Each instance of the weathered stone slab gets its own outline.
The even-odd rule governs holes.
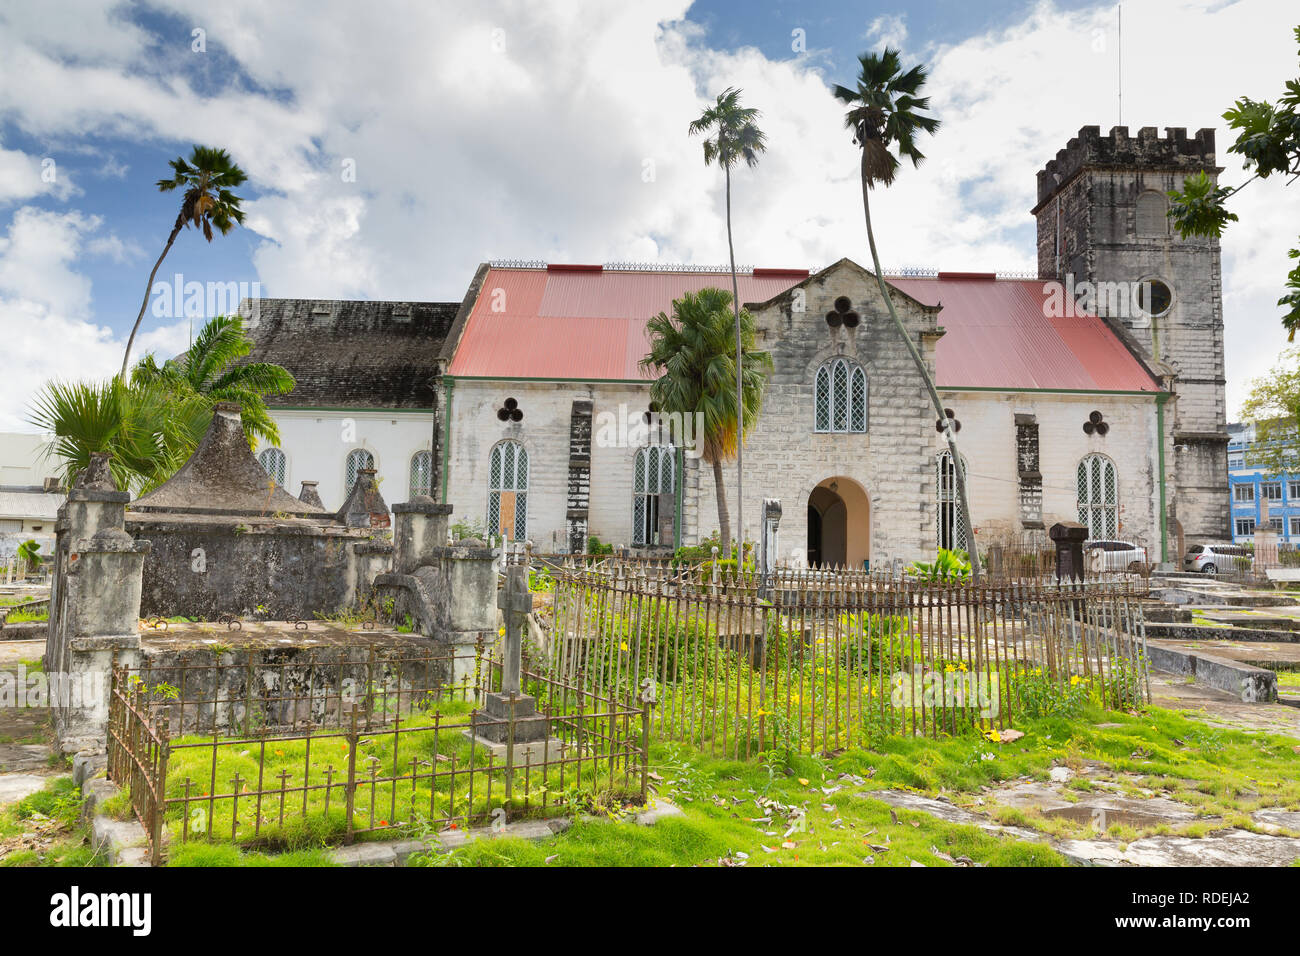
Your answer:
[[[26,797],[43,789],[48,778],[31,774],[0,774],[0,805],[18,802]]]
[[[0,773],[13,773],[47,769],[53,751],[48,745],[32,744],[0,744]]]

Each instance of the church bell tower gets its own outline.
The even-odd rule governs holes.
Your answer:
[[[1166,488],[1170,560],[1180,560],[1182,539],[1230,540],[1221,271],[1221,255],[1218,239],[1180,238],[1167,218],[1169,189],[1181,189],[1186,177],[1204,171],[1217,181],[1214,129],[1202,129],[1189,139],[1186,129],[1143,127],[1133,138],[1126,127],[1115,127],[1104,137],[1097,126],[1083,127],[1037,176],[1037,244],[1039,277],[1091,294],[1093,307],[1160,379],[1171,396],[1164,408],[1167,451],[1166,474],[1172,473],[1173,487]]]

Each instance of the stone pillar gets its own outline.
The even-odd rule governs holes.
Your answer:
[[[438,504],[429,496],[415,496],[410,502],[393,504],[393,512],[395,516],[394,541],[394,572],[401,574],[411,574],[416,568],[434,564],[439,550],[446,547],[448,519],[453,510],[451,504]]]
[[[52,590],[46,661],[51,707],[60,748],[64,752],[105,745],[112,663],[115,658],[127,667],[138,663],[140,644],[138,625],[144,560],[151,547],[149,541],[135,541],[124,529],[129,494],[115,490],[105,456],[95,456],[72,489],[57,521],[56,579]]]
[[[321,508],[324,510],[324,506],[318,492],[318,486],[319,482],[314,480],[303,480],[300,493],[298,497],[301,502]]]
[[[430,451],[430,494],[435,501],[442,496],[443,481],[442,466],[442,444],[444,425],[444,416],[441,399],[444,382],[442,374],[436,374],[430,382],[432,393],[431,409],[433,418],[432,425]]]
[[[1049,536],[1056,546],[1056,561],[1055,565],[1057,581],[1082,581],[1084,577],[1083,544],[1088,534],[1087,527],[1077,522],[1058,522],[1049,529]]]
[[[995,541],[989,545],[987,553],[987,573],[990,578],[1002,578],[1004,571],[1004,545],[1000,542]]]
[[[763,500],[759,563],[760,577],[760,586],[765,596],[770,584],[770,576],[776,565],[779,553],[778,532],[782,509],[779,499],[768,498]]]

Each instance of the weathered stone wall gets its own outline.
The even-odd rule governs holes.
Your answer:
[[[399,698],[406,705],[427,693],[449,688],[455,663],[442,646],[416,635],[402,640],[361,632],[351,646],[322,646],[321,642],[286,636],[281,647],[242,646],[216,650],[191,644],[144,640],[141,647],[138,672],[148,687],[167,684],[177,691],[172,699],[157,697],[152,705],[155,715],[167,714],[171,735],[220,732],[231,735],[300,729],[308,723],[316,727],[346,727],[348,713],[354,704],[363,711],[381,706],[370,695],[386,695],[391,707]],[[238,631],[229,643],[237,644]]]
[[[154,543],[145,565],[140,615],[147,617],[185,616],[211,620],[224,613],[247,616],[259,608],[272,619],[312,618],[336,613],[362,602],[375,575],[389,569],[392,545],[370,539],[368,529],[349,532],[296,520],[233,523],[227,519],[168,516],[161,518],[135,513],[128,516],[127,530],[134,536]]]
[[[633,384],[511,383],[458,380],[454,386],[450,413],[452,417],[447,500],[456,504],[457,519],[478,527],[484,524],[487,513],[491,448],[505,439],[519,442],[529,454],[528,536],[540,551],[566,551],[569,541],[568,514],[570,507],[573,402],[592,401],[592,431],[587,496],[587,532],[606,542],[628,544],[632,536],[632,488],[633,448],[598,440],[603,415],[618,415],[621,405],[635,418],[648,408],[650,386]],[[501,422],[496,414],[508,396],[516,399],[524,418],[519,422]]]
[[[755,311],[761,346],[771,352],[775,370],[767,390],[763,413],[746,446],[745,525],[752,540],[758,536],[762,498],[777,498],[784,504],[778,542],[783,557],[806,547],[808,498],[818,483],[834,476],[849,477],[862,486],[870,499],[870,550],[873,567],[895,558],[910,561],[934,550],[934,460],[940,441],[924,385],[892,323],[874,277],[853,262],[844,260]],[[868,381],[867,430],[863,435],[815,432],[815,378],[818,367],[838,355],[863,366]],[[718,526],[712,468],[701,461],[689,490],[688,511],[694,511],[697,533],[707,534]],[[936,312],[896,292],[893,299],[906,328],[919,339],[922,352],[933,375],[934,341]],[[857,328],[829,328],[826,317],[840,296],[847,297],[861,321]],[[727,493],[732,499],[732,531],[740,528],[734,505],[735,463],[723,470]]]

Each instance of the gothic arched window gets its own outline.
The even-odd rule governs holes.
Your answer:
[[[528,453],[519,442],[503,441],[492,448],[490,456],[488,519],[488,533],[519,542],[527,538],[527,499],[529,464]]]
[[[280,449],[275,447],[268,447],[259,453],[257,457],[259,462],[277,486],[285,485],[287,465],[285,453]]]
[[[864,370],[856,364],[842,358],[836,358],[822,365],[817,371],[815,381],[815,430],[821,432],[865,432],[867,427],[867,382]]]
[[[363,469],[374,469],[374,456],[367,450],[358,448],[349,452],[346,461],[345,495],[351,492],[356,482],[359,472]]]
[[[427,496],[431,495],[432,464],[432,456],[431,451],[418,451],[410,460],[409,491],[411,498],[420,495]]]
[[[633,542],[639,545],[671,544],[672,516],[674,512],[675,466],[675,448],[670,445],[654,445],[636,450],[634,460]],[[661,523],[666,516],[668,522]]]
[[[1078,508],[1078,521],[1087,526],[1089,539],[1108,539],[1118,536],[1118,491],[1116,470],[1112,461],[1103,455],[1087,455],[1080,461],[1077,472]]]
[[[1136,235],[1141,238],[1154,238],[1168,236],[1168,221],[1167,217],[1168,203],[1164,194],[1153,191],[1147,191],[1138,196],[1136,203]]]
[[[938,547],[956,551],[968,551],[966,523],[963,518],[955,468],[951,452],[946,450],[939,454],[936,460],[937,531],[936,538]],[[966,463],[962,462],[963,475],[967,474]]]

